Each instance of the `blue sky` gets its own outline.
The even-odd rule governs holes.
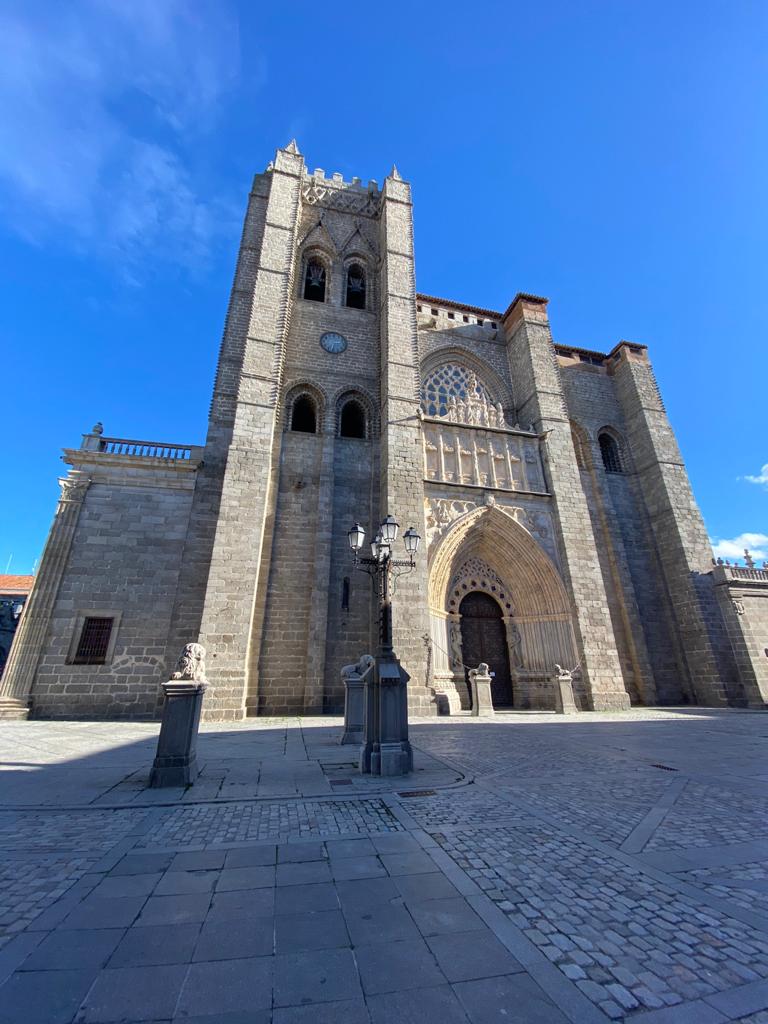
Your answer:
[[[29,572],[41,552],[58,493],[61,447],[78,447],[81,433],[101,419],[109,436],[191,443],[203,441],[213,374],[249,180],[295,135],[310,167],[381,180],[395,161],[414,189],[418,290],[501,310],[518,290],[547,295],[556,341],[607,351],[622,337],[647,344],[710,534],[731,557],[747,543],[768,559],[766,400],[768,181],[768,7],[765,3],[656,0],[396,5],[239,4],[232,0],[6,0],[0,12],[0,327],[4,367],[3,501],[0,505],[0,571]]]

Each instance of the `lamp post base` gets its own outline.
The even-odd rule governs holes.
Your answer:
[[[384,776],[395,776],[409,774],[413,768],[413,755],[408,736],[407,684],[410,677],[393,654],[377,655],[374,672],[366,677],[364,704],[364,739],[360,751],[360,773]]]

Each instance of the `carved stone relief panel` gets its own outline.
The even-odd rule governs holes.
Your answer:
[[[529,490],[526,467],[522,460],[521,439],[516,435],[469,427],[448,422],[444,425],[426,422],[424,428],[425,476],[427,480],[510,490]]]
[[[527,530],[546,552],[556,565],[559,565],[559,557],[555,537],[554,526],[551,514],[547,509],[533,508],[501,501],[493,495],[486,495],[484,502],[461,499],[454,500],[446,498],[434,497],[425,498],[426,537],[428,551],[457,519],[483,504],[497,506],[517,521]]]

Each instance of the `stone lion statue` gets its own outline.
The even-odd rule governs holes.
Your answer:
[[[199,682],[205,682],[205,660],[206,650],[201,644],[191,643],[184,646],[171,677],[176,680]]]
[[[362,676],[374,665],[374,658],[369,653],[361,656],[357,663],[344,666],[341,670],[341,674],[342,680],[346,679],[353,675]]]

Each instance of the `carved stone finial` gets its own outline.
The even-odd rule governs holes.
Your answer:
[[[184,646],[171,677],[172,679],[202,683],[206,682],[205,669],[205,660],[206,650],[201,644],[191,643]]]
[[[98,421],[92,428],[91,434],[101,435],[103,434],[104,428],[102,422]]]
[[[749,550],[745,548],[744,551],[744,557],[746,565],[750,569],[754,568],[754,560],[750,554]]]
[[[403,180],[395,164],[393,164],[389,177],[394,180],[399,181]]]
[[[296,155],[300,155],[300,151],[297,144],[296,140],[294,137],[285,148],[285,151]]]

